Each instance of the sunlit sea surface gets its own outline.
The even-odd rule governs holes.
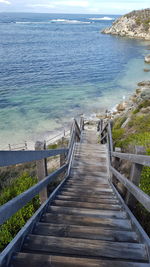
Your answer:
[[[102,34],[100,32],[103,28],[110,26],[117,16],[103,15],[73,15],[51,14],[37,14],[1,13],[0,16],[0,141],[0,148],[7,148],[9,144],[17,144],[26,141],[31,145],[37,140],[45,139],[56,134],[64,128],[67,128],[72,118],[77,115],[83,113],[87,116],[113,107],[124,97],[128,98],[137,87],[137,82],[146,79],[150,79],[150,73],[142,71],[146,67],[143,58],[148,52],[146,49],[149,43],[143,41]]]

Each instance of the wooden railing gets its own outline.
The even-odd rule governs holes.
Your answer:
[[[108,145],[109,157],[109,168],[112,175],[112,181],[115,186],[116,186],[116,180],[118,180],[127,190],[127,194],[125,198],[127,204],[131,207],[133,207],[135,202],[134,198],[139,202],[150,212],[150,197],[146,194],[138,187],[140,182],[141,174],[143,166],[147,166],[150,167],[150,156],[143,155],[141,154],[136,154],[120,153],[113,151],[115,150],[113,144],[112,134],[111,127],[111,122],[109,121],[105,123],[101,120],[99,124],[99,128],[98,129],[100,132],[101,143],[103,144],[107,143]],[[116,169],[119,165],[119,160],[126,160],[132,163],[132,165],[130,179],[128,179]]]
[[[47,199],[45,199],[45,202],[41,201],[42,205],[34,215],[21,230],[17,235],[13,241],[8,245],[0,255],[0,266],[8,266],[9,259],[13,252],[17,251],[18,247],[20,247],[23,241],[26,234],[30,232],[33,228],[34,224],[46,209],[48,205],[59,191],[61,187],[68,177],[69,176],[75,145],[75,143],[80,141],[81,137],[82,130],[84,127],[84,121],[82,117],[80,121],[80,127],[75,119],[71,128],[71,136],[68,148],[45,150],[41,150],[39,144],[36,144],[36,149],[39,148],[39,150],[31,151],[0,151],[0,167],[1,167],[25,163],[28,162],[37,161],[37,166],[39,170],[39,182],[35,185],[30,188],[26,191],[14,198],[0,207],[0,226],[4,223],[19,210],[23,207],[37,195],[53,181],[54,181],[57,176],[65,172],[64,179]],[[62,155],[63,153],[65,156],[65,164],[55,171],[49,175],[44,176],[45,172],[45,160],[46,158],[58,155]],[[41,170],[44,172],[41,174]]]

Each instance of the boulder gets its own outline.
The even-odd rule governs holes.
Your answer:
[[[150,89],[145,89],[147,90],[143,90],[140,96],[142,99],[146,100],[150,100]]]
[[[149,87],[150,87],[150,81],[141,81],[143,82],[139,82],[137,85],[140,87],[146,87],[144,86]]]
[[[144,72],[150,72],[150,69],[144,69]]]
[[[150,55],[146,55],[148,56],[145,56],[145,61],[146,63],[150,63]]]
[[[127,103],[125,102],[121,102],[123,103],[118,104],[116,108],[118,112],[121,112],[125,110],[127,105]]]

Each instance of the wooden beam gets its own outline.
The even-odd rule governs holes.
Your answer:
[[[139,188],[130,181],[123,175],[121,174],[111,166],[110,165],[110,170],[115,176],[129,191],[146,209],[150,212],[150,197],[146,194]]]
[[[37,174],[38,182],[42,181],[48,174],[47,171],[47,159],[45,158],[37,161],[36,160],[36,164]],[[41,204],[45,202],[47,198],[48,194],[47,191],[47,187],[44,187],[43,190],[41,190],[39,194],[40,202]],[[45,142],[43,142],[37,141],[35,145],[35,150],[44,150],[45,148]]]
[[[114,157],[115,157],[126,160],[136,163],[141,165],[148,166],[150,167],[150,156],[141,155],[131,154],[123,153],[113,152],[110,154]]]
[[[62,167],[51,174],[37,184],[33,186],[26,191],[14,198],[5,204],[0,207],[0,225],[2,224],[18,211],[20,209],[23,207],[31,200],[45,187],[51,182],[61,173],[68,167],[68,164],[67,164],[63,166]]]
[[[143,165],[135,163],[133,163],[131,169],[130,178],[129,178],[131,182],[137,186],[139,186],[141,177],[142,169],[143,169]],[[126,202],[129,207],[135,207],[135,205],[137,202],[137,201],[131,193],[127,192],[126,197]],[[140,146],[135,146],[135,154],[145,154],[145,152],[146,152],[144,147]]]
[[[68,149],[63,148],[61,149],[57,149],[38,151],[4,151],[0,151],[0,167],[4,167],[12,165],[14,165],[22,163],[30,162],[53,156],[55,156],[61,154],[68,153]]]

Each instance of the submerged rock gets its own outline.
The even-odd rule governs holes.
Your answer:
[[[150,8],[147,9],[136,11],[131,12],[123,16],[116,20],[110,28],[107,28],[102,31],[102,33],[109,34],[117,35],[122,36],[126,36],[134,38],[138,38],[148,40],[150,40]]]

